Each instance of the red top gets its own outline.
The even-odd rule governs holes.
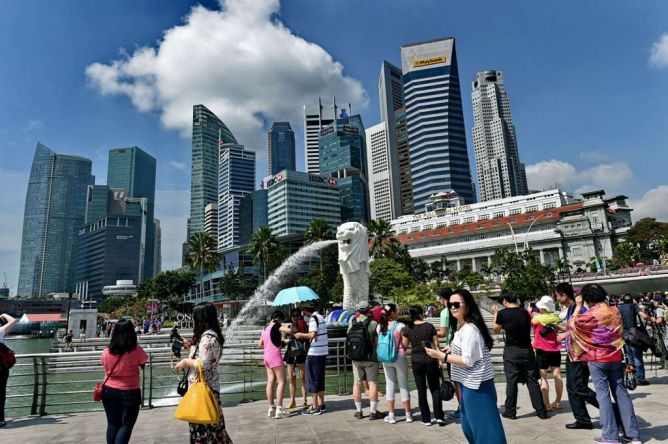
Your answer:
[[[148,356],[141,346],[137,346],[135,350],[121,355],[112,355],[109,351],[108,347],[102,352],[101,361],[104,368],[105,378],[109,377],[105,385],[120,390],[131,390],[140,388],[140,375],[139,366],[143,364],[148,360]],[[113,374],[109,375],[113,367]],[[114,366],[119,358],[118,365]]]

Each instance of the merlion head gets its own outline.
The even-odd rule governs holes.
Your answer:
[[[336,237],[338,242],[339,262],[342,272],[355,272],[361,269],[367,270],[369,259],[367,230],[363,225],[357,222],[348,222],[339,226],[337,230]]]

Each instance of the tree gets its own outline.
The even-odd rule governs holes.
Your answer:
[[[325,240],[334,240],[334,235],[328,221],[321,218],[316,218],[311,220],[304,234],[304,240],[306,244],[310,244]],[[319,252],[320,260],[320,271],[323,272],[323,256],[334,251],[336,254],[336,246],[332,245],[325,248]]]
[[[637,250],[631,243],[627,242],[622,242],[615,245],[612,264],[612,268],[616,269],[628,267],[634,265],[636,261],[636,256]]]
[[[146,300],[157,300],[162,304],[174,309],[183,296],[189,292],[195,283],[196,274],[190,270],[183,271],[171,270],[169,271],[162,271],[155,276],[141,283],[138,287],[138,298]]]
[[[434,303],[436,295],[435,289],[433,286],[423,283],[418,283],[407,288],[398,287],[393,292],[393,298],[398,306],[405,307],[413,305],[423,306]]]
[[[414,259],[411,257],[407,247],[399,242],[397,239],[391,238],[374,257],[383,257],[391,259],[402,265],[406,270],[411,271],[413,267],[413,263]]]
[[[218,284],[220,293],[228,296],[229,300],[237,302],[242,296],[248,296],[253,292],[257,285],[254,275],[246,274],[243,265],[236,268],[230,263],[224,275],[220,280]]]
[[[379,258],[373,260],[370,264],[371,273],[370,280],[370,285],[372,293],[376,293],[386,298],[393,297],[394,290],[398,288],[408,288],[413,285],[415,281],[405,268],[395,261],[388,258]]]
[[[261,267],[263,279],[265,282],[269,272],[279,264],[283,257],[283,246],[280,244],[276,235],[270,227],[262,226],[252,234],[250,244],[247,252],[253,256],[253,262]]]
[[[465,265],[462,269],[454,273],[454,277],[458,287],[465,286],[471,290],[475,290],[484,282],[484,278],[481,273],[472,270],[471,266]]]
[[[374,255],[381,250],[386,243],[393,237],[394,231],[392,230],[391,223],[384,219],[380,218],[378,219],[370,220],[367,227],[369,238],[371,241],[371,253]]]
[[[638,247],[639,260],[649,262],[653,259],[658,258],[661,254],[660,249],[662,244],[661,240],[668,240],[668,223],[659,222],[654,218],[643,218],[636,222],[632,228],[628,231],[628,242]]]
[[[534,299],[542,295],[549,294],[553,286],[554,279],[554,275],[551,267],[542,264],[538,256],[534,251],[530,249],[521,253],[517,253],[508,249],[501,249],[496,251],[492,259],[492,266],[504,279],[502,286],[502,291],[517,294],[522,301]]]
[[[216,242],[210,234],[206,232],[200,232],[192,235],[188,243],[188,249],[187,264],[192,271],[199,272],[200,288],[200,295],[203,295],[203,277],[205,272],[212,272],[216,270],[220,263],[222,258],[221,254],[216,252]]]
[[[410,266],[408,271],[410,274],[416,281],[426,283],[429,281],[429,264],[424,260],[420,258],[413,258]]]
[[[430,269],[429,272],[429,278],[436,281],[441,282],[446,279],[447,279],[450,273],[449,266],[449,262],[444,254],[439,260],[434,261],[429,264]]]

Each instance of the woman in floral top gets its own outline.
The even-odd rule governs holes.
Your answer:
[[[225,424],[220,397],[220,385],[218,369],[218,363],[222,355],[222,347],[224,343],[224,338],[220,329],[216,308],[209,301],[195,305],[193,312],[193,319],[194,323],[193,336],[189,357],[180,361],[174,368],[175,373],[184,369],[189,371],[188,380],[191,385],[195,380],[198,361],[201,361],[204,377],[207,383],[217,396],[220,413],[220,420],[218,424],[206,425],[189,423],[191,444],[231,444],[232,442],[225,428]]]

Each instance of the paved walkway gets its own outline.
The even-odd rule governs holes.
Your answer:
[[[418,443],[466,443],[459,424],[450,423],[444,427],[426,427],[417,422],[409,424],[402,421],[392,426],[381,421],[357,420],[353,418],[354,405],[351,397],[327,396],[328,413],[315,417],[298,416],[277,420],[266,418],[266,402],[229,406],[225,412],[227,427],[235,443],[269,444],[284,443],[351,444],[355,443],[378,444]],[[90,412],[81,414],[12,420],[5,429],[0,429],[0,443],[103,443],[106,424],[103,412]],[[563,426],[573,420],[566,400],[563,410],[556,412],[549,420],[540,420],[533,414],[526,389],[520,385],[518,421],[502,420],[509,443],[590,443],[593,437],[600,436],[600,431],[570,431]],[[668,438],[668,371],[661,370],[658,377],[650,378],[652,385],[637,388],[632,395],[644,442],[666,442]],[[174,406],[141,411],[132,439],[132,443],[185,443],[189,441],[186,424],[173,419]],[[499,403],[503,403],[505,384],[497,384]],[[455,408],[455,401],[445,403],[446,412]],[[590,412],[596,422],[598,412],[590,407]],[[412,404],[417,412],[417,400],[414,392]],[[365,401],[365,413],[368,414],[368,401]],[[379,407],[386,408],[382,399]]]

